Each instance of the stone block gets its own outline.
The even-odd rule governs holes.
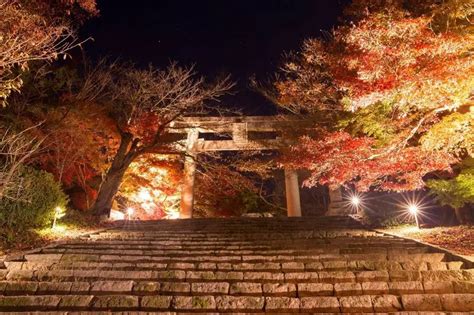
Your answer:
[[[407,271],[403,270],[403,271],[394,270],[389,272],[390,277],[390,281],[394,282],[397,281],[399,282],[404,281],[421,281],[421,272],[419,271]]]
[[[332,283],[354,282],[356,281],[356,277],[354,273],[353,272],[343,271],[339,271],[327,272],[321,271],[323,272],[318,272],[319,276],[319,282]]]
[[[326,261],[322,262],[325,271],[326,270],[345,270],[348,268],[348,264],[347,261]]]
[[[244,273],[242,272],[225,272],[219,271],[215,273],[215,280],[231,281],[242,280],[244,279]]]
[[[165,293],[189,293],[191,289],[189,283],[171,282],[160,283],[160,292]]]
[[[238,282],[236,283],[232,283],[230,287],[230,294],[237,295],[261,295],[262,293],[262,284],[258,283],[242,282]]]
[[[392,294],[400,295],[405,294],[420,294],[424,293],[424,289],[422,284],[421,282],[413,281],[404,281],[400,282],[392,282],[388,283],[389,287],[389,292]]]
[[[90,284],[88,282],[84,282],[76,281],[78,282],[73,282],[71,286],[71,293],[76,294],[85,294],[89,293],[90,288]]]
[[[439,295],[435,294],[413,294],[411,295],[402,295],[401,297],[402,303],[404,310],[409,311],[443,311],[441,301]]]
[[[339,296],[360,295],[362,294],[362,288],[360,283],[351,283],[347,282],[349,283],[336,283],[334,286],[334,290],[336,295]]]
[[[305,263],[305,270],[310,271],[317,271],[324,270],[324,267],[322,262],[313,262],[309,263]]]
[[[66,294],[70,293],[73,283],[71,282],[39,282],[38,287],[37,294],[41,295],[42,294]]]
[[[454,293],[454,288],[452,282],[448,281],[439,281],[441,282],[433,281],[427,281],[423,283],[424,291],[425,293],[434,294],[443,294]]]
[[[217,296],[216,299],[217,309],[220,311],[262,311],[264,307],[265,300],[263,297],[259,297],[243,296],[239,297],[229,296]]]
[[[72,310],[85,310],[89,308],[94,297],[95,296],[89,295],[70,295],[66,296],[62,296],[59,305],[59,309],[61,310],[65,309],[66,310],[74,309]]]
[[[25,255],[25,261],[41,262],[52,261],[57,262],[61,260],[63,256],[63,254],[29,254]]]
[[[400,302],[398,297],[394,295],[375,295],[371,297],[374,310],[376,313],[383,312],[397,312],[401,310],[402,310],[402,306]]]
[[[298,312],[300,308],[300,301],[298,298],[282,297],[266,297],[265,300],[265,309],[266,311],[277,312]]]
[[[229,283],[223,282],[206,282],[204,283],[192,283],[191,286],[191,293],[194,294],[228,294],[229,290]]]
[[[137,296],[123,295],[105,295],[103,296],[96,296],[92,303],[92,308],[98,310],[119,310],[134,309],[139,307],[139,299]]]
[[[455,293],[473,293],[474,295],[474,282],[468,281],[454,281],[453,284]]]
[[[304,263],[298,262],[284,262],[286,263],[282,263],[282,270],[287,271],[295,271],[304,270],[305,268],[305,267]]]
[[[365,271],[357,272],[356,274],[356,278],[358,282],[366,282],[385,281],[389,281],[389,273],[386,271],[379,270],[377,271]]]
[[[303,311],[310,311],[316,313],[340,313],[340,305],[338,299],[335,297],[304,297],[299,300],[301,300],[301,304],[300,309]]]
[[[458,312],[474,312],[474,294],[444,294],[440,296],[442,305],[445,311]]]
[[[5,278],[6,280],[13,281],[29,281],[34,280],[34,271],[30,270],[12,270],[10,271],[9,271]]]
[[[134,285],[134,281],[96,281],[91,283],[91,286],[90,290],[91,294],[98,294],[119,293],[129,293],[131,292]]]
[[[186,279],[187,275],[187,272],[180,270],[169,270],[165,271],[161,271],[153,272],[148,278],[146,277],[140,279],[149,279],[151,278],[165,280],[182,280]]]
[[[197,267],[197,269],[202,270],[216,270],[217,268],[217,264],[215,263],[199,263]]]
[[[269,296],[285,296],[296,297],[297,289],[295,284],[285,283],[267,283],[263,284],[263,289],[264,295]]]
[[[172,302],[173,308],[180,311],[186,310],[193,311],[198,310],[202,311],[211,310],[216,310],[216,302],[214,296],[174,296]]]
[[[4,288],[4,293],[7,295],[34,295],[36,292],[38,288],[38,282],[26,281],[22,281],[24,282],[8,282],[5,289]]]
[[[373,308],[371,296],[365,295],[361,295],[363,296],[354,296],[340,297],[339,300],[341,307],[341,311],[344,312],[361,312],[365,313],[369,312],[373,312]]]
[[[177,263],[172,263],[168,264],[168,269],[189,270],[195,269],[195,265],[192,263],[185,263],[175,262]]]
[[[5,296],[0,298],[0,311],[8,311],[17,308],[24,310],[40,311],[47,310],[55,310],[60,302],[60,297],[56,296]]]
[[[361,284],[362,288],[363,294],[368,295],[381,295],[388,294],[389,292],[389,287],[387,282],[364,282]]]
[[[326,283],[298,283],[297,287],[298,287],[298,297],[313,296],[332,296],[334,292],[334,287],[332,284]]]
[[[141,308],[144,310],[165,310],[170,309],[172,300],[172,296],[159,296],[155,295],[153,296],[146,296],[142,297],[141,302]]]
[[[292,282],[304,280],[310,280],[314,282],[316,282],[319,280],[319,276],[318,272],[289,272],[284,274],[284,280],[290,282]]]
[[[262,280],[278,281],[285,280],[285,276],[283,273],[263,272],[244,272],[243,277],[244,280],[253,280],[264,281]]]

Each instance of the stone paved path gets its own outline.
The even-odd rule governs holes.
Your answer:
[[[268,312],[335,313],[382,313],[411,311],[433,314],[447,312],[474,313],[474,269],[457,258],[411,241],[391,237],[365,230],[349,218],[327,217],[323,218],[265,218],[213,219],[128,223],[124,226],[65,243],[51,246],[35,253],[9,259],[0,265],[0,312],[42,311],[56,313],[83,311],[114,311],[193,312],[210,313],[233,312],[258,313]]]

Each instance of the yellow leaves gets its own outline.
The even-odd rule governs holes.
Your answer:
[[[431,128],[421,139],[421,144],[423,149],[428,150],[442,151],[459,155],[467,154],[474,157],[474,112],[469,112],[464,114],[458,113],[454,113],[445,117],[438,123]]]

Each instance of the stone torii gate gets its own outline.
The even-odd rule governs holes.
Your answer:
[[[194,199],[194,187],[196,167],[195,159],[198,154],[204,152],[231,151],[258,150],[276,150],[290,144],[288,132],[300,126],[303,122],[284,118],[280,120],[270,116],[245,116],[243,117],[186,117],[172,123],[167,131],[171,134],[181,134],[184,139],[180,144],[185,148],[186,153],[184,167],[184,180],[182,193],[180,218],[192,218]],[[288,217],[301,217],[301,212],[300,196],[297,171],[285,168],[285,182]]]

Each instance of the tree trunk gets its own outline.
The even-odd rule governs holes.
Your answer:
[[[464,224],[466,223],[465,220],[466,222],[464,215],[464,214],[461,208],[454,208],[454,211],[457,219],[460,224]]]
[[[104,180],[99,190],[97,198],[93,206],[92,211],[95,215],[109,217],[114,199],[119,189],[125,174],[129,166],[137,156],[134,150],[135,146],[132,142],[132,135],[127,133],[121,136],[121,141],[120,146],[114,158],[112,165],[108,171]]]
[[[100,216],[109,216],[112,207],[113,201],[119,189],[126,170],[127,168],[118,169],[110,168],[108,171],[104,181],[101,186],[96,200],[92,209],[94,214]]]

